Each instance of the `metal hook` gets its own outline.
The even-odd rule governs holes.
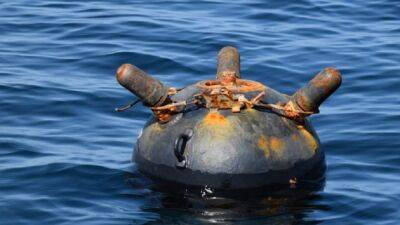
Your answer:
[[[135,105],[142,100],[138,99],[134,101],[133,101],[130,103],[124,106],[116,108],[115,109],[116,112],[121,112],[133,107]]]

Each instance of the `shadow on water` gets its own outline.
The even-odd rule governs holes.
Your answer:
[[[142,177],[141,182],[144,180],[157,198],[156,203],[142,210],[159,215],[157,219],[146,224],[228,224],[232,223],[239,224],[319,224],[318,221],[307,219],[307,214],[316,210],[323,210],[327,207],[320,204],[316,204],[315,201],[320,198],[319,193],[324,190],[325,182],[325,178],[317,183],[299,183],[295,185],[287,186],[279,186],[251,189],[230,191],[224,190],[216,190],[206,187],[188,187],[173,183],[167,183],[164,181],[153,181],[148,178]],[[136,186],[137,178],[133,179],[127,178],[128,183],[134,187]]]

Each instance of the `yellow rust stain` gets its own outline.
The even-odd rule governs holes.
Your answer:
[[[282,139],[274,137],[271,137],[270,139],[270,143],[271,149],[274,153],[274,154],[280,158],[283,154],[283,151],[285,147],[285,143]]]
[[[252,114],[258,113],[257,112],[255,109],[251,108],[247,108],[246,111]]]
[[[279,138],[273,137],[271,137],[269,141],[271,146],[272,151],[275,151],[273,152],[278,153],[282,152],[282,151],[285,147],[285,142],[283,142],[283,140]]]
[[[318,147],[318,143],[311,133],[306,129],[302,126],[298,126],[300,132],[303,137],[313,153],[315,153],[315,152]]]
[[[264,152],[264,156],[266,157],[270,157],[272,153],[276,157],[280,158],[284,155],[283,154],[285,148],[285,144],[284,140],[281,139],[276,137],[271,137],[268,139],[263,135],[262,134],[258,140],[258,147]]]
[[[220,114],[217,112],[211,112],[207,114],[207,115],[203,120],[204,125],[211,126],[227,126],[229,122],[227,118],[226,118],[221,114]]]
[[[270,154],[266,138],[262,135],[261,135],[258,141],[258,147],[264,152],[264,156],[267,157],[271,156],[270,155]]]
[[[295,134],[293,134],[292,136],[291,134],[291,139],[295,142],[297,142],[299,139],[299,135]]]

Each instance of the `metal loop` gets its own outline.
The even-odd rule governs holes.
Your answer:
[[[184,154],[185,149],[188,141],[191,137],[193,135],[193,131],[191,130],[189,130],[184,133],[179,135],[177,139],[175,140],[174,145],[174,154],[178,161],[176,165],[177,168],[185,168],[186,166],[186,158]]]

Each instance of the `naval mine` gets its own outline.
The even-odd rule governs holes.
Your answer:
[[[168,87],[132,64],[124,64],[117,70],[116,77],[120,84],[135,95],[145,106],[151,108],[152,116],[145,125],[134,147],[134,159],[140,171],[154,178],[190,186],[205,186],[218,189],[235,189],[254,188],[278,184],[287,184],[310,180],[317,180],[323,178],[326,167],[324,152],[321,147],[317,134],[308,120],[309,116],[319,112],[319,107],[341,84],[341,74],[336,68],[327,68],[318,73],[311,81],[292,95],[283,94],[259,82],[242,79],[240,68],[240,57],[236,48],[228,46],[221,49],[218,55],[216,79],[201,81],[183,88]]]

